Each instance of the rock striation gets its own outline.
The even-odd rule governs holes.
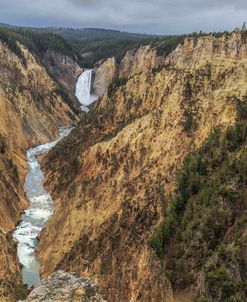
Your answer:
[[[56,82],[52,79],[43,65],[35,54],[30,52],[26,47],[17,42],[16,47],[19,51],[14,53],[5,43],[0,41],[0,197],[0,238],[1,242],[0,247],[0,301],[15,301],[13,292],[22,291],[21,287],[20,268],[16,255],[16,244],[13,242],[12,237],[9,233],[13,230],[20,219],[21,213],[28,205],[23,186],[25,176],[27,167],[26,158],[26,150],[33,146],[53,140],[58,136],[57,132],[59,127],[74,124],[78,119],[76,113],[61,95]],[[10,296],[7,295],[9,290]]]
[[[58,269],[93,275],[98,281],[101,295],[109,301],[151,301],[181,301],[181,294],[173,290],[171,282],[165,273],[159,260],[149,244],[149,239],[154,230],[170,207],[170,196],[176,188],[176,173],[189,151],[198,149],[216,126],[224,129],[235,123],[238,101],[247,94],[247,50],[246,31],[236,31],[230,35],[224,35],[218,38],[211,36],[195,39],[188,38],[185,42],[163,59],[163,64],[156,69],[151,55],[150,64],[145,65],[147,53],[146,47],[138,56],[138,62],[143,62],[145,68],[140,69],[138,64],[133,63],[134,57],[123,59],[122,70],[131,76],[122,81],[101,98],[93,111],[83,119],[70,135],[53,149],[43,160],[42,165],[46,175],[45,185],[55,199],[55,212],[41,236],[38,251],[40,256],[42,277],[46,277]],[[191,301],[190,291],[182,294],[184,300]],[[133,62],[128,65],[125,60]]]
[[[98,66],[98,67],[94,69],[94,74],[93,87],[92,87],[94,94],[101,97],[102,96],[107,92],[109,85],[113,82],[117,75],[117,67],[116,62],[114,57],[110,58]]]
[[[130,50],[126,52],[126,54],[120,64],[119,69],[119,77],[122,78],[131,77],[135,75],[135,74],[139,74],[143,72],[147,72],[154,68],[156,68],[160,65],[163,65],[164,61],[164,57],[159,56],[155,47],[151,47],[150,45],[145,45],[147,46],[141,46],[139,49],[135,50]]]
[[[53,50],[48,49],[46,53],[43,56],[42,61],[48,72],[57,83],[59,84],[61,92],[67,95],[72,102],[73,107],[79,110],[79,106],[78,101],[75,97],[76,84],[78,77],[83,71],[83,70],[72,58],[60,53]]]

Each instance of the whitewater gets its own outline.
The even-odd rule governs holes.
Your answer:
[[[90,68],[89,70],[85,70],[79,77],[76,84],[76,90],[75,94],[77,98],[81,104],[81,109],[88,112],[90,110],[86,107],[88,106],[97,100],[98,96],[91,94],[92,73],[92,71]]]
[[[29,208],[22,214],[21,221],[12,235],[18,240],[17,252],[19,260],[22,265],[22,277],[23,283],[28,285],[29,288],[40,284],[40,276],[39,272],[40,268],[40,262],[35,252],[35,248],[37,244],[37,238],[42,229],[53,212],[52,198],[48,192],[44,189],[43,184],[44,177],[40,165],[36,156],[46,153],[58,143],[61,139],[69,134],[72,128],[63,128],[59,130],[59,139],[55,140],[55,141],[32,148],[27,151],[28,168],[28,172],[25,179],[24,188],[30,203]]]
[[[54,147],[61,139],[69,134],[72,129],[71,127],[69,128],[63,128],[59,130],[59,139],[55,140],[55,141],[32,148],[27,151],[28,171],[25,179],[24,188],[28,199],[30,203],[29,208],[22,214],[21,221],[18,225],[13,233],[14,238],[18,241],[17,252],[19,260],[22,266],[22,279],[23,283],[28,285],[29,288],[40,284],[40,262],[36,253],[35,249],[38,243],[37,239],[41,231],[44,227],[47,221],[53,213],[53,202],[51,196],[45,189],[43,185],[44,176],[41,169],[37,156],[46,153]],[[98,99],[97,95],[91,95],[92,70],[85,70],[79,77],[76,84],[76,90],[75,94],[81,104],[81,110],[88,112],[89,110],[88,106]]]

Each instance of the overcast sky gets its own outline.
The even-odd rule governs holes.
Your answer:
[[[33,26],[57,26],[80,27],[96,27],[117,29],[134,32],[163,34],[184,33],[203,30],[204,31],[217,31],[239,27],[247,18],[247,0],[139,0],[51,0],[0,0],[0,23],[8,23],[16,25]]]

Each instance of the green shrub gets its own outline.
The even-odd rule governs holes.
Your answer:
[[[125,85],[127,83],[128,79],[129,78],[118,78],[114,80],[110,85],[108,89],[108,97],[111,98],[118,88]]]
[[[0,153],[3,153],[1,154],[5,153],[6,147],[4,138],[1,136],[0,137]]]
[[[0,28],[0,40],[6,43],[9,48],[22,60],[25,65],[26,63],[26,59],[18,45],[17,41],[24,45],[31,51],[36,55],[37,55],[41,58],[45,54],[47,50],[53,50],[61,53],[70,57],[76,61],[76,57],[75,52],[69,43],[62,37],[52,33],[43,33],[17,28],[11,28],[13,29],[5,28]]]
[[[171,210],[165,214],[163,221],[153,234],[150,240],[150,244],[159,258],[174,288],[179,289],[185,288],[196,279],[197,272],[201,271],[212,255],[216,255],[225,265],[216,264],[212,267],[205,270],[206,282],[209,287],[211,297],[222,297],[222,301],[229,301],[246,290],[246,286],[243,280],[236,280],[228,273],[227,266],[231,267],[232,261],[245,261],[234,256],[234,251],[228,250],[222,243],[227,233],[234,227],[236,236],[232,239],[234,246],[239,247],[238,238],[245,228],[235,225],[241,216],[246,222],[247,200],[246,195],[247,175],[247,96],[237,103],[238,114],[236,124],[228,128],[225,133],[219,128],[214,129],[201,148],[189,154],[185,159],[182,166],[177,175],[177,189],[174,196],[168,202],[171,206]],[[189,88],[186,93],[190,94]]]
[[[185,84],[183,92],[183,99],[181,100],[180,107],[183,113],[183,117],[182,124],[183,130],[189,135],[191,135],[197,128],[197,120],[196,111],[197,111],[195,106],[196,103],[193,97],[193,90],[190,81],[188,80]]]

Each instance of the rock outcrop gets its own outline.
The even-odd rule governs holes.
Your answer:
[[[109,86],[113,81],[116,77],[117,73],[117,68],[115,58],[113,57],[114,58],[110,58],[101,64],[96,68],[94,70],[93,90],[94,94],[98,95],[100,97],[104,95],[107,91]]]
[[[73,106],[79,110],[79,105],[78,101],[75,96],[76,83],[79,75],[84,71],[72,58],[61,53],[57,52],[53,50],[48,50],[44,55],[42,61],[49,73],[56,81],[60,86],[61,91],[60,92],[68,95],[71,101],[73,101]]]
[[[21,284],[20,267],[18,262],[17,253],[17,247],[10,234],[5,234],[0,230],[0,302],[12,302],[19,298],[24,298],[26,294],[26,288]]]
[[[77,277],[75,274],[70,274],[63,271],[57,271],[48,278],[42,281],[41,285],[33,290],[29,295],[25,301],[26,302],[82,302],[107,302],[98,294],[98,286],[93,282],[89,279]]]
[[[224,129],[235,122],[237,101],[247,93],[247,57],[245,32],[237,31],[232,34],[216,38],[211,36],[194,40],[188,39],[173,52],[164,58],[163,68],[154,68],[153,59],[145,66],[146,49],[137,62],[143,61],[145,68],[140,70],[138,63],[127,64],[125,58],[122,64],[123,74],[133,75],[118,85],[99,101],[98,107],[82,120],[77,128],[45,157],[42,164],[46,175],[45,184],[55,200],[55,212],[41,236],[38,250],[41,261],[41,270],[43,278],[60,268],[70,271],[84,272],[94,276],[98,281],[102,296],[109,301],[141,301],[145,302],[172,301],[177,298],[177,292],[173,292],[172,287],[148,241],[153,231],[170,208],[169,197],[176,187],[176,171],[189,151],[199,148],[216,125]]]
[[[153,69],[163,65],[165,61],[165,57],[159,56],[155,47],[151,47],[149,44],[145,46],[141,46],[140,48],[127,51],[122,61],[118,65],[114,57],[110,58],[103,62],[98,62],[98,66],[94,68],[94,75],[93,86],[92,88],[95,94],[101,97],[107,92],[110,85],[116,85],[120,82],[135,75],[140,73],[147,72]]]
[[[147,46],[141,46],[139,49],[135,50],[130,50],[126,52],[126,54],[120,64],[119,69],[119,77],[122,78],[128,78],[136,74],[139,74],[143,72],[149,72],[151,69],[156,68],[164,63],[164,58],[158,55],[155,47],[151,47],[150,45],[145,45]]]

